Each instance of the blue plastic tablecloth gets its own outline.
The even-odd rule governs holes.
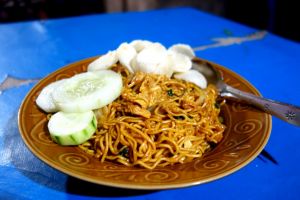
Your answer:
[[[179,189],[156,191],[138,191],[112,188],[88,183],[68,176],[48,166],[38,159],[27,149],[20,136],[17,123],[17,112],[22,100],[29,91],[38,80],[64,65],[84,58],[102,54],[117,47],[120,43],[137,39],[145,39],[160,42],[167,46],[177,43],[187,43],[197,50],[195,55],[223,65],[240,74],[258,88],[265,97],[299,105],[300,93],[299,84],[300,66],[300,45],[296,43],[263,31],[256,30],[191,8],[178,8],[164,10],[118,14],[93,15],[50,20],[5,24],[0,25],[0,199],[150,199],[280,199],[300,199],[300,150],[299,146],[300,136],[300,128],[286,123],[273,117],[273,127],[270,139],[265,149],[268,154],[261,155],[245,167],[233,174],[206,184]]]

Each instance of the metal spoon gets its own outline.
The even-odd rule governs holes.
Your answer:
[[[300,126],[300,107],[268,99],[261,97],[256,96],[252,94],[241,91],[232,87],[223,82],[223,77],[220,72],[213,67],[209,62],[204,62],[201,60],[195,59],[193,63],[193,69],[197,70],[203,74],[206,78],[208,83],[216,85],[219,91],[219,94],[221,97],[228,98],[235,101],[240,101],[254,106],[265,112],[277,117],[291,124],[295,125]]]

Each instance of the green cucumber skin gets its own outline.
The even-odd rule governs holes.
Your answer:
[[[51,137],[56,143],[61,145],[60,137],[52,135],[50,135]]]
[[[85,129],[77,132],[71,133],[68,135],[63,136],[59,136],[51,134],[50,135],[53,141],[55,141],[57,144],[65,146],[75,146],[83,143],[90,139],[91,137],[95,132],[97,128],[97,121],[95,116],[93,116],[93,119]]]

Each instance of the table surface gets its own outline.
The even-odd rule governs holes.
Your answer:
[[[140,191],[112,188],[88,183],[68,176],[48,166],[33,155],[27,148],[23,142],[18,131],[17,116],[18,110],[22,100],[37,81],[57,69],[67,64],[84,58],[102,54],[111,49],[115,49],[120,43],[137,39],[145,39],[160,42],[167,46],[177,43],[186,43],[195,48],[197,56],[220,64],[238,73],[253,84],[266,97],[299,105],[300,93],[298,80],[300,72],[300,45],[296,43],[263,31],[259,31],[191,8],[177,8],[156,11],[94,15],[39,21],[33,21],[0,25],[0,154],[0,199],[106,199],[186,199],[190,198],[213,199],[300,199],[300,172],[299,168],[300,160],[300,150],[298,142],[300,138],[300,128],[286,123],[273,117],[273,127],[270,139],[263,153],[245,167],[234,173],[216,181],[201,185],[179,189],[156,191]]]

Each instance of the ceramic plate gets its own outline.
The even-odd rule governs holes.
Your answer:
[[[222,142],[217,145],[213,150],[205,154],[205,156],[192,162],[184,164],[179,164],[172,166],[150,170],[134,167],[128,167],[110,162],[101,163],[96,159],[86,154],[77,147],[65,147],[57,145],[50,139],[47,127],[47,115],[36,106],[35,100],[40,92],[45,86],[54,81],[73,76],[75,74],[85,71],[88,64],[96,58],[89,58],[71,64],[56,71],[43,79],[33,87],[24,100],[19,111],[19,129],[22,137],[27,146],[36,156],[49,165],[71,176],[87,181],[103,185],[125,188],[140,189],[163,189],[185,187],[204,183],[221,178],[238,170],[247,164],[252,160],[261,152],[268,140],[271,129],[271,117],[266,114],[246,105],[232,102],[228,102],[222,109],[222,113],[227,127]],[[240,76],[224,67],[218,65],[204,60],[199,60],[196,62],[210,63],[223,73],[226,82],[230,85],[241,90],[255,94],[260,95],[258,91],[247,81]]]

